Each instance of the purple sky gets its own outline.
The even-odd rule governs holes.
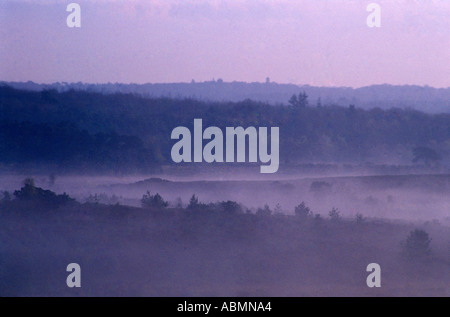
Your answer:
[[[398,0],[394,1],[332,0],[273,0],[197,1],[181,0],[133,0],[129,1],[111,0],[80,1],[34,0],[0,0],[0,80],[48,83],[58,81],[77,82],[177,82],[202,81],[221,78],[225,81],[264,81],[266,77],[280,83],[307,84],[321,86],[344,86],[359,87],[374,84],[411,84],[450,87],[450,0]],[[71,1],[81,4],[81,28],[67,28],[66,23],[66,7]],[[381,5],[381,28],[369,28],[366,24],[367,12],[366,7],[371,1]]]

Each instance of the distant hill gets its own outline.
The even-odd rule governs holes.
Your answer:
[[[238,102],[209,102],[192,99],[157,98],[145,98],[136,94],[117,93],[113,94],[71,90],[59,93],[56,89],[37,91],[21,90],[6,86],[0,86],[0,169],[6,169],[39,166],[54,166],[59,169],[110,170],[117,172],[146,171],[159,167],[174,164],[171,158],[171,150],[174,142],[171,138],[171,133],[175,127],[182,126],[191,128],[195,118],[202,118],[205,126],[215,126],[220,128],[241,126],[264,127],[280,127],[280,166],[315,163],[370,164],[404,165],[409,164],[450,168],[450,113],[431,114],[409,109],[378,109],[366,110],[359,107],[323,106],[277,106],[249,100]]]
[[[179,99],[190,98],[206,101],[230,101],[235,102],[247,99],[264,102],[274,105],[281,104],[286,104],[291,96],[305,90],[309,98],[309,104],[314,106],[318,104],[348,106],[352,104],[359,108],[368,109],[379,107],[383,109],[396,108],[410,108],[430,113],[450,112],[450,88],[436,88],[425,86],[415,86],[407,85],[401,86],[385,85],[374,85],[360,88],[338,87],[317,87],[306,85],[301,86],[290,84],[280,84],[273,82],[260,83],[232,82],[224,82],[220,79],[214,81],[185,83],[133,84],[110,83],[104,84],[68,83],[38,84],[30,81],[26,82],[0,82],[0,84],[7,85],[19,89],[38,91],[49,89],[55,89],[61,92],[67,91],[71,89],[108,94],[117,92],[138,94],[147,97],[166,97]]]

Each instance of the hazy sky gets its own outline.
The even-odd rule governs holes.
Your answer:
[[[52,0],[0,0],[0,80],[15,81],[32,81],[46,83],[58,81],[77,82],[177,82],[202,81],[221,78],[225,81],[264,81],[267,76],[275,82],[329,86],[345,86],[358,87],[373,84],[413,84],[446,87],[450,86],[450,0],[398,0],[394,1],[334,0],[229,0],[131,0],[127,1],[115,0],[76,1]],[[366,25],[367,5],[373,1],[381,6],[381,28],[370,28]],[[71,1],[81,5],[81,28],[68,28],[66,7]]]

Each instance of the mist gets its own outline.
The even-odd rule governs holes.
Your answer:
[[[450,235],[448,212],[449,175],[303,177],[292,175],[288,178],[264,180],[258,175],[251,181],[249,175],[228,175],[226,180],[169,175],[150,175],[118,177],[108,176],[33,176],[36,188],[48,188],[57,193],[67,193],[79,202],[51,208],[36,200],[14,200],[0,203],[1,226],[0,237],[0,292],[2,296],[68,295],[95,296],[425,296],[448,296],[448,275]],[[426,230],[432,242],[431,254],[425,257],[407,257],[403,246],[409,234],[416,228]],[[64,266],[75,260],[83,269],[83,287],[74,291],[65,286]],[[365,285],[367,263],[379,263],[383,269],[383,288],[372,290]],[[141,199],[147,191],[159,194],[170,203],[166,208],[144,206]],[[12,190],[23,186],[23,175],[0,176],[1,189]],[[234,200],[241,205],[235,210],[219,209],[208,203]],[[311,210],[311,215],[301,216],[293,211],[303,200]],[[257,210],[267,203],[273,213],[267,215]],[[193,193],[200,199],[195,208],[188,204]],[[328,215],[333,206],[338,208],[339,217]],[[355,217],[362,213],[360,220]]]

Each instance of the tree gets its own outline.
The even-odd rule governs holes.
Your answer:
[[[294,107],[304,108],[304,107],[308,106],[308,96],[303,90],[302,92],[298,94],[298,96],[295,94],[292,95],[288,102],[289,102],[290,105]]]
[[[299,94],[298,99],[299,107],[304,107],[308,106],[308,98],[307,94],[303,91],[303,92]]]
[[[41,188],[35,186],[34,180],[31,178],[27,178],[24,182],[24,186],[20,190],[16,190],[13,194],[17,200],[27,202],[39,203],[47,207],[56,207],[70,203],[76,201],[64,193],[59,195],[49,190],[45,190]]]
[[[168,206],[168,202],[164,200],[160,194],[156,193],[155,195],[151,195],[151,194],[148,190],[147,193],[143,195],[142,199],[141,200],[142,207],[147,208],[165,208]]]
[[[299,92],[298,96],[294,94],[291,97],[288,102],[289,102],[289,104],[295,107],[304,107],[308,106],[308,98],[307,94],[304,91],[300,93]]]
[[[329,212],[329,216],[332,221],[339,221],[341,219],[340,210],[339,212],[338,208],[333,207]]]
[[[305,219],[308,217],[312,216],[312,213],[309,207],[307,206],[306,205],[304,201],[302,201],[299,205],[295,207],[295,215],[301,219]]]
[[[198,209],[199,205],[200,205],[198,199],[198,197],[194,194],[193,194],[190,199],[189,204],[187,208],[187,209],[192,210]]]
[[[87,204],[88,203],[99,204],[100,200],[99,202],[99,197],[97,193],[93,194],[95,195],[90,194],[86,199]]]
[[[419,229],[414,229],[416,230],[411,231],[408,236],[404,245],[404,250],[409,258],[422,258],[430,254],[431,250],[430,246],[431,240],[427,232],[423,230]]]
[[[235,214],[242,213],[242,208],[237,202],[228,200],[230,201],[224,201],[219,203],[219,208],[221,212],[228,214]]]
[[[289,102],[288,100],[289,104],[295,107],[299,106],[298,105],[298,99],[296,94],[293,94],[289,100]]]
[[[274,209],[274,211],[275,215],[279,215],[283,214],[283,211],[281,205],[278,203],[277,203]]]

